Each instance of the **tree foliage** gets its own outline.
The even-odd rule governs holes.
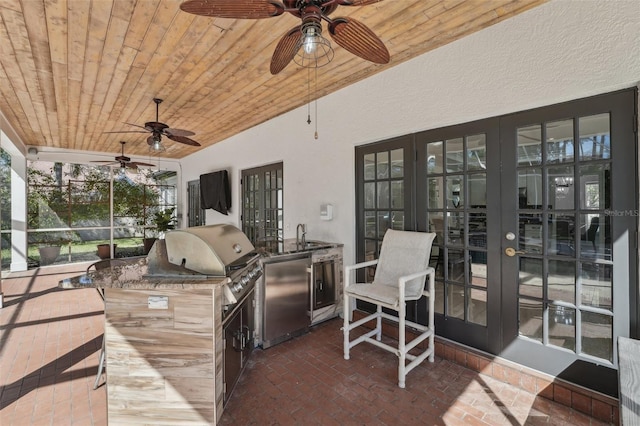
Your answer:
[[[80,227],[101,227],[110,226],[110,171],[108,167],[104,167],[76,164],[33,162],[28,169],[28,230],[63,228],[69,230]],[[113,213],[115,226],[135,226],[146,222],[143,217],[154,212],[145,212],[145,205],[157,206],[159,198],[157,191],[149,190],[148,185],[154,185],[155,181],[151,172],[145,169],[132,177],[125,173],[118,174],[113,181]],[[44,242],[48,240],[68,240],[73,232],[68,232],[63,236],[59,230],[49,232],[35,232],[32,242]]]

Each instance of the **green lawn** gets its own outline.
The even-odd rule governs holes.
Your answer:
[[[60,254],[54,262],[54,264],[60,264],[98,260],[97,249],[97,244],[108,244],[108,240],[95,240],[64,245],[61,247]],[[116,245],[115,257],[119,258],[124,257],[138,256],[143,254],[142,238],[126,238],[113,240]],[[40,254],[38,245],[30,245],[28,248],[28,258],[29,268],[40,267]],[[2,269],[8,269],[10,264],[10,249],[6,248],[1,250],[2,262]]]

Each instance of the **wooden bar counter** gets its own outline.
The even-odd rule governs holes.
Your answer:
[[[150,275],[148,258],[138,258],[119,265],[59,282],[61,288],[82,288],[93,287],[105,289],[105,332],[108,423],[116,425],[150,424],[159,425],[214,424],[221,418],[223,407],[223,376],[222,285],[227,278],[167,277],[162,278]]]

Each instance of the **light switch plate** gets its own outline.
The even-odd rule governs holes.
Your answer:
[[[321,220],[332,220],[333,218],[333,205],[331,204],[322,204],[320,210],[320,216]]]

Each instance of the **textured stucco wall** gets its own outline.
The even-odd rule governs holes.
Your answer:
[[[580,1],[556,0],[395,67],[319,100],[318,105],[319,140],[313,138],[314,128],[306,124],[307,112],[305,107],[287,113],[182,160],[183,184],[207,172],[225,168],[231,172],[234,211],[227,217],[208,210],[207,223],[239,223],[240,170],[278,161],[284,161],[286,238],[295,236],[296,223],[308,224],[308,238],[345,242],[345,263],[353,262],[355,230],[354,146],[428,129],[514,112],[634,86],[640,81],[640,1]],[[320,221],[319,210],[322,203],[334,204],[334,220]]]

